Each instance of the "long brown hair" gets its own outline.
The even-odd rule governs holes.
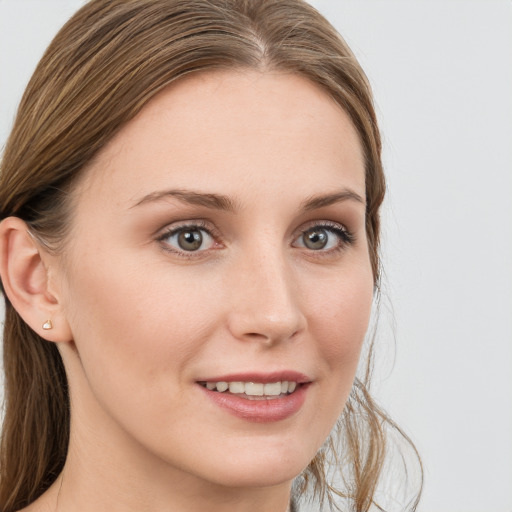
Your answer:
[[[313,8],[301,0],[92,0],[76,13],[58,33],[41,60],[25,92],[1,162],[0,175],[0,219],[14,215],[26,221],[31,231],[49,250],[60,251],[68,234],[71,205],[68,200],[69,192],[79,173],[125,123],[134,117],[149,100],[170,83],[188,74],[215,69],[251,68],[261,70],[281,70],[302,75],[321,87],[348,113],[358,133],[364,151],[366,170],[366,228],[377,296],[380,271],[378,251],[380,227],[379,210],[386,190],[381,160],[381,142],[368,81],[353,54],[334,28]],[[66,373],[55,345],[42,339],[27,326],[7,300],[4,333],[5,414],[0,452],[0,510],[12,512],[31,503],[51,485],[63,468],[67,452],[70,417]],[[336,455],[338,464],[343,467],[343,490],[327,483],[325,466],[329,444],[335,449],[332,437],[299,480],[298,494],[310,489],[331,501],[333,493],[348,498],[354,511],[367,511],[374,501],[374,495],[386,454],[386,425],[396,427],[372,399],[368,391],[371,371],[371,359],[365,376],[355,382],[351,396],[338,425],[342,452]],[[417,498],[409,507],[416,508]]]

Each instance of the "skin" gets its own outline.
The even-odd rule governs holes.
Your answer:
[[[24,283],[34,280],[32,295],[38,297],[29,308],[18,304],[26,320],[49,341],[57,342],[66,367],[71,391],[72,419],[69,455],[63,472],[52,488],[26,510],[199,512],[204,511],[286,511],[292,480],[307,466],[325,440],[344,407],[352,385],[370,313],[373,293],[373,280],[365,230],[365,189],[363,156],[358,137],[347,115],[321,89],[300,77],[288,74],[226,71],[194,75],[171,86],[158,95],[107,145],[84,173],[73,192],[72,231],[63,253],[51,256],[38,246],[39,267],[26,264]],[[292,369],[308,376],[310,382],[302,408],[284,420],[266,423],[251,422],[232,415],[208,399],[197,381],[208,376],[248,371],[268,372]],[[183,251],[172,236],[159,240],[168,230],[199,223],[207,242],[198,251]],[[169,189],[227,196],[232,212],[170,196],[155,198],[155,194]],[[327,223],[328,249],[311,249],[304,245],[304,230]],[[21,227],[13,219],[4,222],[3,235],[12,237],[7,262],[15,258],[23,236]],[[311,197],[344,194],[331,204],[303,206]],[[354,235],[351,244],[330,227],[339,226]],[[53,319],[53,331],[40,331],[47,316]]]

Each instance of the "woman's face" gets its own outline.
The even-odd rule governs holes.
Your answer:
[[[362,149],[348,116],[321,90],[301,77],[282,73],[216,72],[192,76],[171,86],[158,95],[104,149],[73,191],[75,206],[68,248],[56,264],[60,297],[75,342],[61,348],[69,376],[73,414],[71,454],[82,451],[81,460],[100,456],[123,471],[137,464],[151,474],[151,468],[200,481],[232,486],[268,486],[289,481],[306,467],[329,434],[349,395],[370,313],[374,289],[365,229],[365,178]]]

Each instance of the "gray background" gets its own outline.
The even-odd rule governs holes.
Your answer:
[[[420,512],[512,512],[512,35],[512,3],[508,0],[320,0],[312,1],[339,29],[363,64],[373,86],[384,139],[384,156],[389,185],[384,226],[385,304],[382,317],[375,391],[385,407],[414,439],[422,455],[426,471],[425,490]],[[5,142],[22,90],[43,50],[62,23],[83,3],[78,0],[0,0],[0,147]]]

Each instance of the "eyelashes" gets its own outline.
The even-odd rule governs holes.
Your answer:
[[[164,250],[185,258],[190,258],[202,256],[207,250],[223,248],[224,246],[220,241],[220,234],[204,221],[194,221],[175,227],[168,227],[157,239]]]
[[[220,233],[208,223],[204,221],[192,221],[176,226],[170,226],[156,239],[163,249],[180,257],[191,259],[203,257],[211,251],[225,248]],[[335,254],[354,244],[356,240],[354,235],[344,225],[330,221],[314,221],[300,228],[299,233],[294,236],[291,246],[296,248],[305,250],[315,256],[326,256]]]
[[[206,227],[198,224],[191,224],[176,228],[170,229],[159,238],[160,242],[164,242],[177,251],[190,252],[203,252],[214,247],[215,243],[215,238]]]
[[[292,246],[297,247],[303,247],[315,251],[321,251],[323,252],[342,249],[348,245],[352,245],[355,241],[354,235],[344,226],[340,224],[331,222],[324,222],[315,224],[305,229],[303,229],[300,236],[296,238]]]

